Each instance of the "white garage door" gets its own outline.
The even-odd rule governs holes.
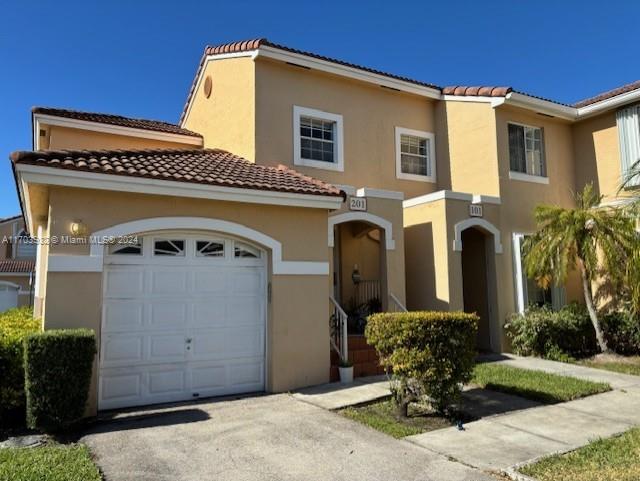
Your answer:
[[[17,307],[18,303],[18,298],[19,286],[10,283],[0,282],[0,313],[1,313],[9,309]]]
[[[130,245],[111,246],[105,259],[104,290],[100,358],[99,409],[106,409],[264,390],[266,294],[265,254],[259,249],[234,239],[170,233],[139,238]]]

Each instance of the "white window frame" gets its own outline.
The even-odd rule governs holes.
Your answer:
[[[293,110],[293,149],[294,165],[343,172],[344,168],[343,123],[343,117],[342,115],[294,105]],[[300,118],[304,116],[335,123],[334,154],[334,163],[327,162],[310,159],[304,159],[301,154]]]
[[[544,127],[531,125],[512,121],[507,121],[507,151],[509,163],[509,180],[515,180],[549,185],[549,176],[546,152],[546,142],[544,130]],[[508,133],[508,125],[514,125],[526,128],[541,130],[542,154],[544,165],[544,170],[547,172],[545,176],[526,173],[511,170],[510,147]],[[526,138],[525,140],[525,163],[526,161]]]
[[[395,141],[396,163],[396,178],[399,179],[436,183],[436,166],[435,143],[435,134],[431,132],[422,131],[395,126]],[[431,176],[407,173],[402,173],[401,150],[401,135],[406,135],[425,139],[429,141],[428,161],[430,164]]]
[[[513,233],[513,269],[515,288],[517,313],[524,313],[529,304],[528,294],[528,290],[524,280],[525,279],[521,247],[525,237],[532,235],[531,233]],[[566,304],[566,295],[564,287],[552,285],[551,288],[552,310],[558,310]]]

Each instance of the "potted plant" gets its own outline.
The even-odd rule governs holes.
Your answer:
[[[344,359],[340,359],[339,368],[340,383],[345,384],[349,384],[353,382],[353,364],[348,360]]]

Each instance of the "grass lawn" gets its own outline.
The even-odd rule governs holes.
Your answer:
[[[521,468],[522,473],[536,478],[542,481],[636,481],[640,479],[640,428],[635,428],[619,436],[596,441],[582,448],[567,454],[551,456],[532,465]]]
[[[396,438],[400,438],[421,433],[452,426],[452,422],[445,418],[432,413],[423,412],[412,406],[409,412],[409,417],[405,418],[398,415],[394,402],[391,400],[384,400],[362,406],[345,408],[337,412],[343,415]]]
[[[563,402],[611,390],[610,386],[605,383],[598,383],[565,376],[489,363],[483,363],[475,365],[472,383],[484,388],[516,395],[526,398],[546,403],[552,403]]]
[[[607,358],[603,358],[599,357],[578,361],[578,364],[593,368],[601,369],[620,373],[640,376],[640,356],[623,357],[621,356],[614,356]]]
[[[100,481],[102,478],[91,458],[90,452],[86,446],[77,444],[69,445],[49,445],[32,448],[8,448],[0,449],[0,480],[7,481]]]

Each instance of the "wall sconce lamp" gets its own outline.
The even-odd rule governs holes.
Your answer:
[[[358,285],[361,281],[362,278],[357,265],[355,263],[352,273],[351,277],[354,284],[354,285]]]
[[[81,221],[75,221],[70,224],[70,231],[72,235],[79,236],[83,236],[87,234],[88,230],[86,225]]]

